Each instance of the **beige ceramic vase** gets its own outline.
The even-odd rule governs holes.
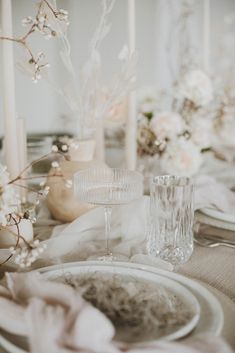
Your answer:
[[[47,184],[50,188],[48,195],[47,200],[48,207],[53,217],[57,220],[64,222],[71,222],[86,212],[94,206],[79,201],[74,195],[73,187],[70,188],[66,187],[66,183],[64,181],[62,177],[48,177]],[[64,161],[60,163],[61,171],[66,180],[72,180],[75,173],[81,170],[91,168],[91,167],[101,165],[101,163],[93,160],[94,153],[95,147],[95,140],[83,140],[73,144],[72,145],[69,150],[71,161]],[[49,175],[52,173],[52,170]]]

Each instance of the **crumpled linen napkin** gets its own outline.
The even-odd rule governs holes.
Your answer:
[[[104,216],[103,207],[93,209],[88,212],[69,224],[56,226],[53,231],[51,238],[47,242],[48,248],[42,256],[42,262],[54,263],[55,259],[64,262],[88,259],[90,255],[104,249]],[[143,256],[147,257],[145,240],[149,227],[149,197],[145,196],[138,200],[128,205],[113,208],[112,221],[111,247],[114,252],[120,253],[126,256],[132,261],[143,263]],[[235,194],[224,185],[217,182],[213,177],[207,176],[198,176],[195,181],[195,211],[205,207],[212,207],[226,212],[235,213]],[[171,265],[164,262],[156,258],[152,264],[171,271]],[[216,220],[212,220],[214,225]]]
[[[44,279],[36,272],[21,274],[7,274],[7,288],[0,286],[0,327],[9,332],[14,334],[28,336],[30,347],[30,353],[119,353],[123,352],[132,353],[216,353],[232,353],[231,349],[221,338],[204,336],[179,342],[159,342],[149,347],[135,348],[131,348],[123,344],[118,344],[113,341],[115,330],[110,320],[106,317],[98,310],[89,304],[73,289],[65,284],[48,281]]]
[[[216,179],[210,176],[205,175],[201,175],[195,179],[195,210],[199,210],[206,207],[214,208],[218,210],[226,213],[230,213],[235,215],[235,193],[231,191],[228,187],[221,183],[216,181]]]
[[[204,208],[208,208],[234,215],[235,219],[235,192],[231,191],[227,186],[219,182],[214,178],[206,175],[202,175],[195,179],[195,210],[199,210],[195,215],[195,223],[194,230],[199,233],[217,235],[224,238],[234,240],[235,223],[225,221],[211,217],[207,215],[200,211]]]
[[[104,228],[104,212],[102,206],[91,210],[71,223],[62,225],[58,225],[53,228],[46,229],[42,226],[39,233],[41,239],[46,239],[42,233],[49,232],[46,240],[47,248],[36,263],[34,263],[33,268],[64,262],[68,262],[88,259],[91,255],[105,249]],[[147,255],[145,239],[149,228],[149,197],[145,196],[138,200],[128,205],[113,208],[111,226],[112,228],[111,241],[110,245],[113,251],[125,255],[130,261],[151,264],[167,270],[173,270],[171,265],[157,258],[150,257]],[[198,176],[195,181],[195,210],[205,207],[212,207],[227,212],[235,214],[235,194],[224,185],[216,181],[213,177],[207,176]],[[203,220],[196,215],[196,219],[200,225],[202,223],[216,226],[220,228],[226,228],[231,230],[235,230],[234,224],[220,221],[204,216]],[[3,250],[4,253],[0,252],[0,258],[5,259],[8,254],[7,250]],[[49,224],[50,220],[43,221],[43,217],[39,220],[43,224]]]
[[[54,263],[68,262],[80,260],[86,260],[91,255],[100,251],[104,251],[105,247],[104,216],[104,211],[102,207],[97,207],[83,215],[68,225],[55,227],[53,232],[51,238],[46,241],[47,245],[47,249],[41,256],[41,261],[35,264],[38,266]],[[149,198],[144,196],[142,199],[125,206],[113,208],[111,225],[112,229],[110,246],[114,252],[120,253],[130,259],[138,254],[142,254],[146,253],[146,249],[145,240],[148,228],[148,220]],[[170,269],[169,264],[165,264],[167,269]],[[156,259],[155,261],[161,261]]]

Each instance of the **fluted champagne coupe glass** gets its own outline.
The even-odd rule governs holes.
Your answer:
[[[105,261],[108,260],[123,260],[123,255],[113,254],[110,248],[110,242],[111,222],[112,208],[115,206],[127,204],[141,197],[143,193],[143,176],[139,173],[135,171],[131,171],[124,169],[110,168],[103,166],[105,167],[97,167],[77,172],[74,176],[74,188],[75,194],[80,201],[104,207],[105,227],[106,248],[104,252],[93,257],[94,258]]]
[[[193,231],[194,209],[194,188],[191,179],[187,177],[182,177],[169,175],[153,177],[150,183],[150,230],[147,241],[148,252],[153,255],[157,256],[173,265],[174,269],[178,269],[178,266],[188,261],[193,251]]]

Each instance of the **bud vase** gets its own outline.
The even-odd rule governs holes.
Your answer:
[[[47,204],[53,218],[62,222],[71,222],[86,212],[94,206],[81,202],[74,196],[73,185],[69,185],[66,181],[73,181],[73,177],[76,172],[81,170],[90,168],[94,166],[101,165],[101,163],[94,160],[93,159],[95,147],[95,141],[91,139],[89,140],[84,140],[78,141],[74,140],[69,149],[70,161],[64,161],[60,163],[61,172],[63,177],[52,176],[53,172],[53,168],[49,173],[47,183],[50,189],[47,198]]]

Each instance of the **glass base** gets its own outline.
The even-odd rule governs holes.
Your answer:
[[[116,253],[111,253],[113,252],[107,253],[101,252],[90,256],[88,259],[89,260],[96,260],[104,262],[121,261],[127,261],[128,259],[128,257],[122,254]]]
[[[180,266],[187,262],[192,254],[193,250],[193,246],[189,245],[184,247],[180,246],[176,247],[172,245],[169,245],[164,247],[159,251],[158,256],[163,260],[172,264],[173,268],[174,268],[173,271],[177,271]]]

